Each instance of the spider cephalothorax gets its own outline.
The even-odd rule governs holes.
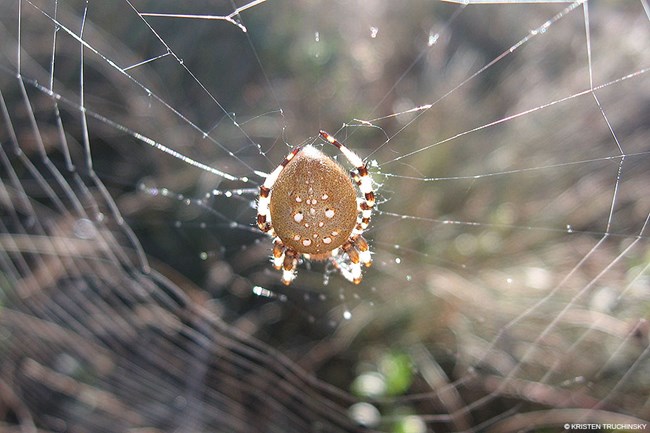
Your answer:
[[[274,171],[268,175],[260,190],[258,205],[257,223],[259,228],[274,238],[274,244],[272,261],[276,269],[283,269],[282,282],[289,285],[295,277],[298,261],[301,256],[313,260],[329,260],[348,280],[357,284],[362,280],[361,263],[369,267],[372,261],[368,245],[362,235],[369,224],[375,198],[366,164],[355,153],[324,131],[320,131],[320,136],[339,149],[355,168],[350,175],[336,162],[311,145],[295,148]],[[363,197],[358,197],[353,182],[358,186]]]

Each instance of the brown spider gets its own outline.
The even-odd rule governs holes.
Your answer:
[[[260,189],[258,204],[257,226],[274,239],[272,262],[275,268],[283,271],[281,281],[288,286],[296,276],[296,267],[301,256],[316,261],[329,260],[347,280],[357,284],[362,280],[361,264],[370,267],[372,260],[368,244],[362,235],[369,225],[375,197],[367,167],[359,156],[326,132],[321,130],[319,135],[328,142],[337,147],[355,168],[349,175],[342,166],[313,146],[308,145],[294,149],[273,172],[269,174]],[[357,185],[363,197],[358,197],[352,181]]]

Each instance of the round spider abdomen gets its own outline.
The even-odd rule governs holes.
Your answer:
[[[277,235],[285,245],[299,253],[316,255],[325,254],[341,246],[349,237],[357,221],[357,194],[348,173],[336,162],[312,146],[305,146],[293,158],[280,173],[271,191],[269,207],[272,225]]]

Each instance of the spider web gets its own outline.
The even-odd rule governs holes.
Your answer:
[[[0,6],[0,155],[1,421],[6,431],[432,432],[437,431],[645,430],[650,411],[649,339],[650,281],[649,216],[650,8],[646,0],[480,4],[415,1],[402,6],[392,2],[192,2],[11,0]],[[368,161],[379,201],[368,232],[374,260],[358,287],[320,263],[301,263],[295,283],[284,288],[269,263],[270,241],[254,227],[257,188],[293,146],[311,143],[347,164],[316,136],[324,128]]]

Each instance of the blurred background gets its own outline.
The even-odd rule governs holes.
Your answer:
[[[448,432],[573,431],[582,423],[619,424],[614,430],[632,430],[650,416],[649,375],[650,255],[648,231],[650,154],[650,19],[646,0],[474,5],[435,1],[229,2],[10,0],[0,6],[0,399],[2,430],[26,432],[340,432],[373,431],[401,433]],[[373,252],[373,264],[356,287],[323,263],[302,261],[294,284],[286,288],[269,262],[272,241],[255,228],[257,190],[265,178],[293,147],[313,143],[350,170],[348,161],[318,138],[319,128],[329,131],[368,162],[379,202],[366,236]]]

